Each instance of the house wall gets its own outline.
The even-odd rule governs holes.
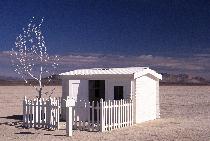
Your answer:
[[[69,97],[70,95],[70,98],[77,100],[82,100],[89,101],[88,98],[88,80],[69,80],[66,79],[62,80],[62,99],[66,99],[68,95]],[[62,108],[61,117],[62,119],[66,119],[66,112],[65,103],[66,102],[62,101]],[[83,114],[79,112],[81,111],[78,111],[77,115],[78,114]],[[74,105],[77,106],[81,106],[77,104],[79,103],[75,103],[78,105]]]
[[[159,89],[159,80],[157,80],[156,83],[156,118],[160,118],[160,102]]]
[[[64,79],[62,81],[62,90],[61,105],[61,119],[65,119],[66,117],[66,111],[65,104],[63,100],[64,98],[65,100],[69,92],[69,81]]]
[[[88,94],[87,96],[88,90],[88,80],[63,80],[62,83],[62,99],[66,99],[67,96],[71,96],[69,97],[72,98],[76,100],[78,99],[81,100],[88,100]]]
[[[72,98],[76,100],[89,100],[88,85],[88,80],[63,80],[62,89],[63,90],[62,95],[62,99],[66,99],[67,96],[71,96],[69,97]],[[114,86],[123,86],[124,95],[124,99],[128,99],[132,96],[130,96],[131,90],[131,80],[129,79],[106,79],[105,82],[105,100],[113,100],[114,98]],[[75,89],[79,88],[78,89],[78,90]]]
[[[145,75],[136,79],[135,83],[136,85],[136,93],[134,105],[134,115],[136,115],[134,119],[135,123],[139,123],[150,120],[156,119],[157,115],[157,110],[156,106],[157,102],[157,82],[156,78],[152,78],[154,77],[149,75]]]
[[[82,100],[89,101],[89,95],[88,84],[88,80],[73,80],[63,79],[62,82],[62,99],[66,99],[67,96],[71,96],[69,97],[72,98],[76,100]],[[131,98],[131,81],[129,78],[113,79],[108,78],[110,79],[105,79],[105,100],[113,100],[114,98],[114,86],[123,86],[124,95],[124,99],[128,99]],[[65,103],[63,101],[62,103],[62,119],[65,119],[66,113]],[[79,110],[77,111],[76,111],[78,115],[89,115],[86,113],[84,113],[84,110],[81,114]],[[74,105],[78,107],[82,105],[77,105]],[[98,80],[100,79],[95,79]],[[84,119],[84,116],[83,117]]]
[[[124,99],[128,99],[131,98],[131,80],[129,79],[108,79],[106,80],[105,81],[105,100],[113,100],[114,98],[114,86],[123,86],[123,90],[124,96],[123,94]]]
[[[105,79],[105,100],[113,100],[114,98],[114,86],[123,86],[124,88],[124,99],[128,99],[132,97],[134,101],[134,122],[136,123],[140,123],[146,121],[155,119],[160,117],[159,100],[159,80],[150,75],[145,75],[143,76],[138,78],[134,80],[129,79],[131,78],[111,79]],[[89,101],[88,88],[88,80],[73,80],[63,79],[62,84],[62,99],[66,99],[67,95],[76,100],[84,100]],[[64,120],[66,115],[65,113],[66,111],[65,106],[63,101],[62,103],[62,117]],[[84,113],[84,111],[80,113],[80,109],[77,112],[78,115],[88,115],[88,113]],[[75,105],[78,107],[81,105]],[[85,116],[82,117],[85,118]],[[132,84],[132,89],[131,87]]]

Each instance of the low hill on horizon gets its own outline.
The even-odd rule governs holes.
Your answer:
[[[162,77],[164,78],[160,81],[160,85],[210,85],[210,81],[205,79],[201,77],[195,76],[191,76],[187,74],[174,74],[162,73]],[[25,85],[30,85],[28,84],[24,84],[26,83],[22,80],[18,78],[9,77],[1,76],[0,77],[0,86],[8,86]],[[47,83],[47,78],[45,78],[43,79],[43,83],[47,84],[47,85],[61,85],[62,83],[60,78],[59,75],[53,75],[52,77],[52,81],[48,84]],[[31,84],[38,85],[38,83],[32,79],[28,79],[28,80]]]

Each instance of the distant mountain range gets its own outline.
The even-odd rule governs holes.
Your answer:
[[[192,76],[185,74],[180,74],[176,75],[174,74],[162,73],[162,76],[163,78],[160,82],[161,85],[209,85],[210,83],[210,81],[207,80],[201,77],[196,76]]]
[[[160,85],[210,85],[210,81],[207,80],[201,77],[186,75],[188,74],[180,74],[176,75],[174,74],[162,73],[163,79],[160,81]],[[20,78],[16,78],[10,77],[0,76],[0,84],[1,86],[12,85],[29,85],[24,83],[24,81],[19,79]],[[61,85],[61,83],[62,83],[60,78],[59,75],[53,75],[52,78],[52,80],[50,84],[47,84],[47,79],[48,78],[43,79],[43,83],[44,83],[48,85]],[[33,84],[34,84],[38,85],[39,84],[35,81],[31,79],[28,80],[28,81]]]
[[[23,80],[19,78],[15,78],[11,77],[0,76],[0,86],[5,86],[10,85],[8,86],[19,85],[28,85],[30,84],[26,84],[24,80],[23,82]],[[42,82],[47,85],[57,85],[61,85],[61,78],[60,80],[59,75],[53,75],[52,78],[52,82],[51,80],[49,84],[48,83],[48,79],[46,78],[44,78]],[[37,85],[38,85],[37,81],[35,81],[32,79],[28,79],[27,81],[32,84]]]

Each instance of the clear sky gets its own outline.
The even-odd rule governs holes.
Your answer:
[[[26,26],[31,17],[40,18],[45,17],[43,30],[49,52],[51,55],[58,54],[67,60],[62,71],[70,70],[75,68],[92,67],[150,66],[160,72],[164,72],[187,73],[202,76],[209,76],[210,65],[210,1],[208,0],[41,0],[0,0],[0,49],[1,53],[0,70],[5,71],[12,76],[12,72],[7,71],[8,67],[6,51],[9,51],[14,45],[15,39],[21,32],[22,28]]]

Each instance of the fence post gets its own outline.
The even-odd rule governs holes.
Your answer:
[[[104,105],[103,99],[100,99],[100,131],[103,132],[105,131],[105,125],[104,112],[104,107],[103,103]]]
[[[66,105],[67,112],[66,115],[66,136],[72,136],[72,122],[73,124],[72,119],[73,119],[72,116],[73,118],[72,113],[73,113],[72,110],[73,106],[75,106],[75,100],[71,99],[68,97],[67,96]]]
[[[134,108],[133,103],[134,105],[133,100],[131,100],[131,125],[133,125],[134,120],[134,116],[137,116],[135,115],[134,114]]]

